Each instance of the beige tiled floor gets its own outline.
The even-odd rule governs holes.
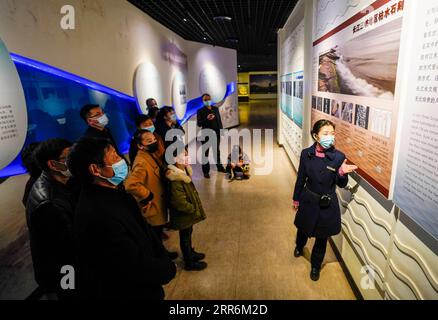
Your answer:
[[[293,253],[296,230],[293,223],[295,213],[292,209],[291,200],[296,175],[284,151],[274,144],[274,171],[268,176],[254,176],[248,181],[237,181],[229,183],[223,174],[217,174],[213,166],[210,180],[203,179],[200,167],[194,166],[195,175],[194,179],[208,216],[207,220],[195,226],[193,241],[196,249],[206,253],[209,266],[206,270],[199,272],[189,272],[182,270],[182,260],[178,259],[179,270],[177,276],[166,288],[166,298],[171,300],[200,299],[322,299],[356,299],[330,247],[328,249],[320,280],[316,283],[309,279],[310,266],[308,259],[310,252],[306,249],[306,257],[294,258]],[[276,128],[276,101],[260,101],[240,104],[241,128]],[[169,249],[179,252],[178,232],[169,232],[170,238],[165,244]],[[307,247],[311,250],[312,240]]]

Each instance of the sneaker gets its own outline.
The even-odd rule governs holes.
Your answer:
[[[210,179],[210,177],[209,173],[205,173],[204,176],[204,178],[209,179]]]

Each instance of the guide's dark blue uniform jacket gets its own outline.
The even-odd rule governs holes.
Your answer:
[[[298,229],[310,237],[325,238],[334,235],[339,234],[341,230],[341,217],[338,199],[336,193],[336,186],[343,188],[347,186],[348,182],[348,175],[340,176],[339,169],[346,158],[344,154],[333,147],[325,151],[325,158],[320,158],[316,156],[316,144],[302,151],[296,184],[293,199],[295,201],[299,201],[299,208],[295,220],[295,224]],[[324,195],[330,195],[332,199],[329,208],[321,208],[319,204],[319,197],[315,194]]]

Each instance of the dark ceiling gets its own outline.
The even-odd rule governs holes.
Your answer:
[[[277,32],[285,23],[295,6],[298,0],[175,0],[128,0],[151,17],[187,40],[196,41],[229,48],[237,49],[239,71],[266,71],[277,70]],[[215,18],[222,16],[230,17],[231,21],[227,20]]]

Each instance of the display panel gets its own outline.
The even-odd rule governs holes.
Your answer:
[[[280,81],[281,88],[281,93],[280,102],[281,110],[289,119],[293,120],[293,109],[292,94],[293,74],[287,74],[289,75],[285,75],[281,76],[281,83]]]
[[[312,124],[322,118],[331,120],[337,125],[337,148],[344,152],[349,160],[360,168],[358,172],[384,196],[389,197],[391,182],[397,122],[399,111],[396,101],[396,90],[401,31],[404,8],[404,1],[379,0],[363,8],[355,6],[356,12],[347,10],[348,14],[342,17],[345,21],[325,34],[321,34],[314,43],[313,58],[313,95]],[[317,25],[324,26],[337,19],[329,13],[340,11],[333,8],[339,5],[335,2],[324,12],[320,12],[317,18]]]
[[[291,20],[288,21],[283,29],[280,33],[280,93],[280,115],[279,119],[280,133],[280,139],[289,157],[297,169],[298,167],[298,162],[302,148],[303,133],[302,133],[304,109],[303,111],[304,79],[304,18],[297,24]]]
[[[249,84],[247,83],[238,83],[238,96],[241,97],[248,97],[249,95]]]
[[[298,72],[281,76],[280,81],[281,88],[280,89],[281,94],[280,99],[280,104],[282,113],[283,113],[300,128],[302,128],[303,122],[303,89],[304,81],[303,71]]]
[[[249,75],[250,79],[250,93],[251,95],[260,94],[276,94],[277,92],[277,75],[275,74],[251,74]]]
[[[179,70],[175,75],[172,84],[172,104],[175,110],[176,115],[178,120],[181,120],[185,116],[187,108],[187,89],[186,78],[184,74]]]
[[[295,72],[293,75],[293,109],[292,107],[293,113],[292,111],[293,116],[293,120],[301,129],[303,126],[303,107],[304,85],[304,73],[305,72],[301,71],[299,72]]]
[[[436,1],[428,0],[423,0],[416,3],[417,18],[414,24],[413,38],[411,43],[413,55],[410,59],[410,63],[408,71],[409,76],[406,91],[406,96],[403,102],[404,117],[401,127],[403,128],[400,139],[399,155],[394,193],[394,203],[437,240],[438,236],[438,126],[438,55],[437,51],[438,45],[437,37],[438,33],[438,5]]]

